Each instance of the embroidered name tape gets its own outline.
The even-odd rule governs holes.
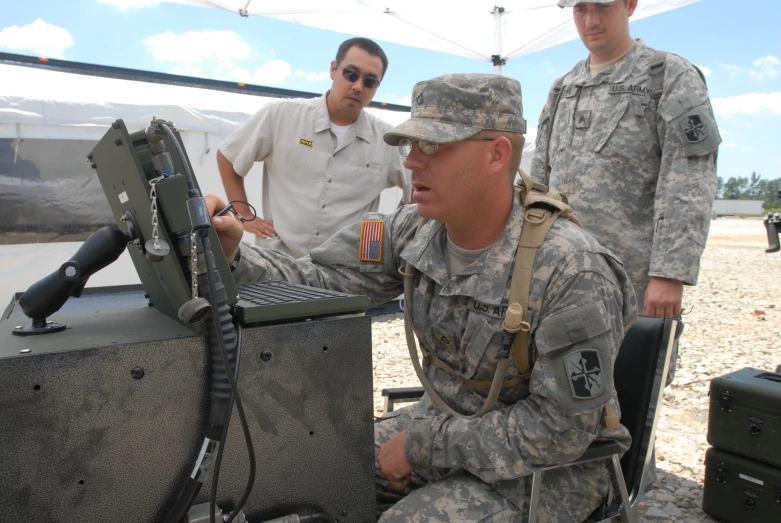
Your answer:
[[[382,262],[382,246],[384,226],[384,220],[368,220],[362,222],[359,249],[359,261]]]
[[[299,143],[301,145],[308,146],[306,147],[312,148],[313,146],[313,142],[314,141],[303,138],[300,138]]]

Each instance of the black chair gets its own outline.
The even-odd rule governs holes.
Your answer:
[[[661,404],[664,386],[668,372],[678,321],[671,318],[664,319],[641,316],[627,334],[623,342],[614,366],[614,380],[621,411],[621,422],[629,431],[632,437],[632,445],[620,460],[620,448],[617,442],[612,440],[594,442],[579,459],[570,463],[543,468],[533,473],[530,497],[530,512],[529,523],[536,523],[542,478],[545,471],[597,460],[610,460],[610,474],[617,496],[598,508],[584,523],[600,523],[618,520],[627,523],[636,523],[635,507],[644,488],[645,470],[651,459],[657,421],[657,413]],[[414,401],[420,398],[424,392],[422,387],[383,389],[382,394],[385,398],[385,412],[391,412],[397,402]]]

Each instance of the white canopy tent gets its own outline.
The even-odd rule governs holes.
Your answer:
[[[554,0],[298,0],[294,2],[282,3],[257,0],[162,0],[167,2],[223,9],[245,16],[258,15],[323,29],[493,62],[496,73],[501,73],[501,65],[507,60],[548,48],[578,38],[570,9],[559,9]],[[693,3],[700,0],[640,0],[631,21],[637,20]]]

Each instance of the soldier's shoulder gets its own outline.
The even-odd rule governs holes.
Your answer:
[[[585,69],[586,65],[586,59],[583,59],[574,65],[571,69],[557,77],[555,81],[553,82],[552,87],[562,86],[568,80],[577,76]]]
[[[573,222],[565,218],[558,218],[554,224],[547,236],[544,245],[548,245],[550,249],[557,251],[561,253],[588,252],[602,253],[606,250],[587,232],[582,228]]]
[[[602,274],[606,279],[615,283],[621,278],[622,268],[617,273],[615,268],[621,266],[620,262],[615,261],[615,256],[584,229],[567,219],[559,218],[549,232],[535,260],[535,266],[542,266],[557,267],[551,274],[558,274],[560,278],[566,279],[579,273],[589,272]]]
[[[668,78],[674,78],[684,72],[691,72],[699,76],[700,74],[697,67],[685,57],[676,53],[672,52],[658,50],[644,45],[643,54],[641,58],[641,62],[645,62],[648,66],[660,56],[663,55],[666,72],[665,75]]]

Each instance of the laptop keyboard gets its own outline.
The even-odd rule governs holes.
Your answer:
[[[237,285],[239,297],[256,305],[277,305],[298,302],[305,302],[346,297],[352,297],[352,295],[334,291],[285,282],[265,282],[263,283],[246,283]]]

